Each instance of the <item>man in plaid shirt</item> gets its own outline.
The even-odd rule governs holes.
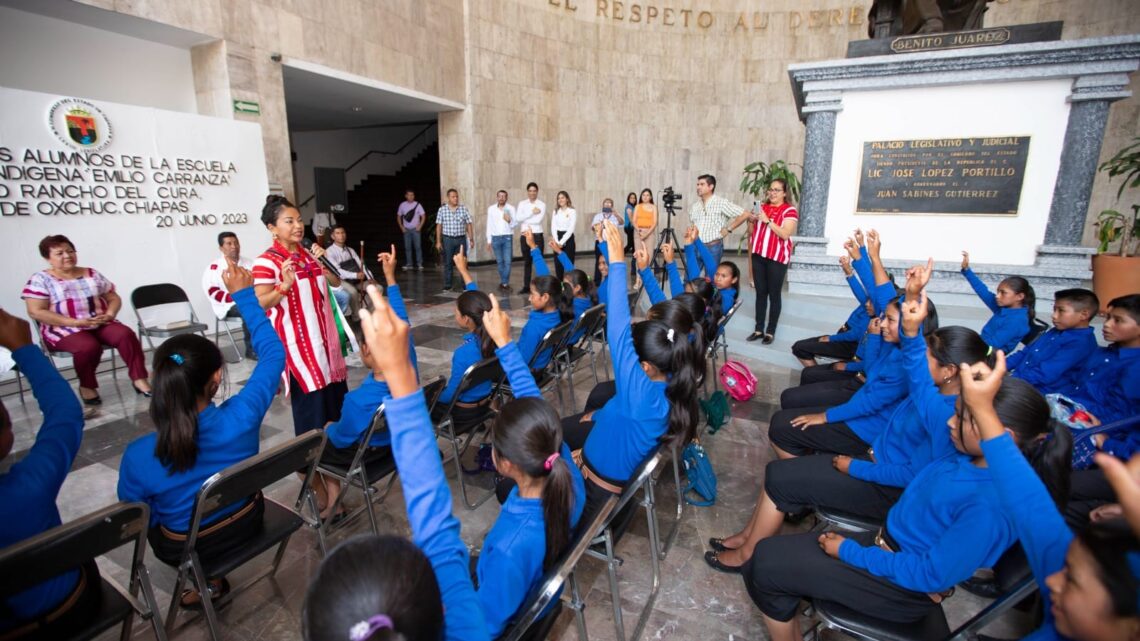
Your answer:
[[[473,236],[472,227],[473,220],[467,208],[460,204],[457,190],[453,188],[447,191],[447,203],[441,206],[437,212],[436,221],[436,248],[440,253],[444,271],[444,280],[443,289],[449,291],[452,287],[453,266],[452,257],[466,247],[468,236]]]
[[[724,252],[723,239],[728,233],[727,225],[743,212],[743,208],[722,197],[715,194],[716,180],[714,176],[706,174],[698,177],[696,187],[698,197],[690,207],[689,216],[691,224],[697,227],[700,239],[708,248],[714,259],[714,264],[706,266],[707,270],[715,271],[721,260]],[[708,277],[712,278],[712,273],[707,273]]]

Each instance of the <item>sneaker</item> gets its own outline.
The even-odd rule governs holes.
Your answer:
[[[423,265],[421,264],[416,266],[416,270],[419,271],[423,271],[424,269]]]
[[[408,271],[412,269],[412,266],[410,265],[404,265],[402,268],[403,271]]]

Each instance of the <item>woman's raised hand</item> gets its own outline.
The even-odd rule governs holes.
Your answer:
[[[359,311],[361,318],[361,326],[374,363],[382,372],[388,384],[393,398],[403,397],[415,391],[418,387],[415,370],[409,358],[409,325],[397,316],[375,285],[369,284],[366,290],[373,304],[371,311],[363,307]]]
[[[920,335],[923,324],[927,316],[927,299],[925,290],[921,288],[915,298],[909,295],[910,278],[908,281],[908,294],[906,298],[900,305],[901,322],[904,333],[909,337],[916,337]]]
[[[392,244],[389,252],[383,252],[378,254],[377,259],[380,263],[388,285],[390,286],[396,284],[397,280],[396,273],[397,261],[396,246]]]
[[[643,241],[634,252],[634,256],[638,272],[645,269],[649,266],[649,253]]]
[[[621,230],[611,222],[605,221],[603,224],[603,237],[607,244],[609,254],[608,259],[611,264],[616,263],[620,263],[624,261],[624,243]]]
[[[931,256],[926,265],[917,265],[913,266],[906,271],[906,278],[905,291],[907,300],[917,299],[919,293],[925,289],[932,276],[934,265],[934,261]]]
[[[846,276],[850,276],[853,274],[853,270],[851,266],[851,257],[844,255],[839,257],[839,263],[845,275]]]
[[[857,260],[861,258],[859,247],[854,238],[849,238],[844,242],[843,246],[847,253],[850,260]]]
[[[969,254],[967,251],[963,250],[962,253],[961,270],[964,271],[970,267]]]
[[[872,229],[867,231],[865,241],[865,245],[869,253],[874,256],[878,256],[881,246],[881,242],[879,234],[876,230]]]
[[[463,275],[468,272],[468,259],[465,252],[465,247],[461,245],[460,251],[452,256],[452,261],[457,270]]]
[[[671,243],[666,242],[661,244],[660,249],[665,262],[668,263],[673,263],[675,258],[675,251]]]
[[[558,244],[555,240],[551,239],[548,243],[548,245],[556,255],[562,253],[562,246]]]
[[[863,231],[859,228],[854,229],[854,239],[858,246],[865,246],[865,239]]]
[[[537,245],[533,236],[533,232],[528,228],[526,228],[521,231],[521,235],[524,239],[527,244],[530,250],[536,249]]]
[[[482,322],[485,330],[498,347],[502,347],[511,341],[511,320],[509,315],[505,312],[501,310],[497,297],[492,293],[490,296],[492,310],[484,312]]]

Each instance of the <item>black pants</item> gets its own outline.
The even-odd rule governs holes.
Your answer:
[[[836,470],[832,464],[833,454],[819,454],[784,460],[774,460],[767,465],[765,475],[765,491],[780,511],[786,514],[796,514],[814,508],[830,508],[870,519],[885,520],[888,512],[902,494],[902,489],[864,481]],[[865,452],[862,459],[868,458]]]
[[[870,447],[844,423],[826,423],[801,429],[791,425],[791,420],[800,415],[824,412],[827,408],[822,406],[790,410],[782,410],[774,414],[770,422],[769,433],[770,442],[789,454],[797,456],[805,456],[816,452],[823,453],[841,454],[857,457],[865,456]]]
[[[1067,524],[1075,531],[1085,530],[1090,524],[1089,512],[1098,507],[1117,500],[1114,491],[1107,481],[1103,471],[1098,468],[1087,470],[1073,471],[1070,481],[1070,496],[1063,515]]]
[[[849,372],[845,370],[838,370],[832,369],[831,365],[817,365],[804,368],[801,372],[800,381],[799,385],[805,385],[813,383],[828,381],[844,381],[856,378],[858,372]]]
[[[300,383],[290,374],[290,399],[295,432],[297,436],[314,429],[323,428],[328,422],[339,421],[344,398],[348,390],[346,381],[334,382],[321,389],[307,393],[303,392]]]
[[[604,406],[616,393],[616,382],[611,380],[598,383],[591,391],[587,399],[584,409],[584,413],[595,411]]]
[[[327,443],[322,452],[320,460],[323,464],[336,467],[347,467],[351,465],[358,449],[358,445],[354,444],[348,447],[342,448],[335,447],[331,443]],[[369,446],[365,452],[362,463],[366,464],[392,456],[390,446]]]
[[[749,595],[760,610],[769,617],[786,623],[796,616],[801,599],[808,598],[830,601],[880,619],[903,622],[920,620],[938,606],[925,594],[909,590],[827,555],[818,544],[818,532],[769,537],[758,543],[749,562],[743,566],[743,578]],[[844,536],[864,546],[874,546],[874,533],[852,533]]]
[[[473,407],[466,407],[457,404],[452,411],[452,429],[457,436],[462,435],[481,424],[488,415],[488,410],[490,402],[489,396]],[[433,424],[438,424],[444,417],[449,404],[440,400],[432,410],[431,417]]]
[[[573,265],[576,257],[576,248],[575,239],[572,234],[570,237],[562,247],[562,251]],[[555,272],[559,282],[564,278],[565,270],[561,262],[562,261],[555,260]]]
[[[253,507],[246,513],[214,531],[204,535],[200,533],[196,543],[196,550],[202,563],[206,565],[243,545],[251,538],[259,533],[263,527],[264,503],[263,497],[259,493],[253,500]],[[172,538],[163,533],[164,528],[157,526],[149,529],[148,540],[156,557],[165,564],[177,567],[181,561],[186,541]],[[208,529],[208,525],[199,529]],[[176,533],[185,536],[184,532]]]
[[[795,357],[801,359],[813,359],[817,357],[827,357],[845,361],[854,358],[859,343],[847,341],[825,342],[820,340],[820,337],[802,339],[793,344],[792,350]]]
[[[755,331],[775,334],[782,306],[782,289],[789,265],[765,258],[757,254],[752,254],[751,257],[756,294],[755,313]],[[765,330],[765,318],[767,318],[767,329]]]
[[[532,276],[533,260],[530,253],[530,248],[525,239],[521,235],[519,241],[521,251],[523,256],[524,265],[523,288],[528,290],[531,284]],[[540,253],[545,256],[544,250],[545,250],[544,233],[534,233],[533,238]]]
[[[833,407],[847,402],[858,390],[862,384],[856,379],[852,378],[845,380],[829,381],[806,384],[786,389],[781,393],[780,406],[784,410],[814,407]]]
[[[625,251],[626,253],[630,253],[634,251],[635,233],[635,228],[632,226],[627,226],[624,228],[627,240]]]

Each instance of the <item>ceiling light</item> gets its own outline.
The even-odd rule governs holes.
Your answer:
[[[363,107],[359,106],[354,106],[351,108],[353,112],[361,112],[363,111]]]

